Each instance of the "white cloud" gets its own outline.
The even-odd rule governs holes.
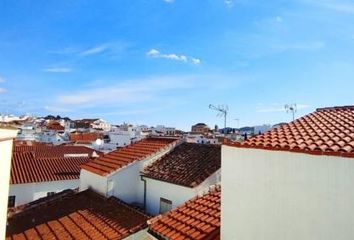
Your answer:
[[[160,52],[159,51],[155,49],[152,49],[148,51],[147,54],[149,56],[159,56],[160,54]]]
[[[61,67],[52,67],[54,68],[49,68],[43,69],[44,72],[57,73],[67,73],[72,72],[72,69],[71,68]]]
[[[275,22],[281,23],[282,21],[283,23],[283,18],[281,16],[277,16],[274,18]]]
[[[233,3],[234,5],[233,0],[225,0],[224,3],[225,1],[226,6],[231,7],[233,7]]]
[[[0,76],[0,83],[4,83],[5,81],[5,79],[4,78]]]
[[[0,88],[0,94],[6,92],[6,89],[4,88]]]
[[[201,60],[197,58],[191,57],[184,55],[178,55],[174,53],[165,54],[156,49],[151,49],[145,54],[150,57],[169,59],[183,62],[189,62],[193,64],[200,64],[201,62]]]
[[[192,63],[195,64],[200,64],[201,62],[201,60],[197,58],[191,58]]]
[[[149,78],[124,82],[120,84],[108,84],[108,87],[94,87],[64,95],[60,95],[58,98],[58,105],[63,106],[81,105],[82,106],[103,106],[120,104],[125,103],[135,103],[148,101],[154,98],[158,94],[170,90],[187,88],[191,81],[191,77],[185,77],[181,78],[177,77],[159,77],[155,78]]]
[[[106,44],[101,44],[103,45],[96,46],[85,50],[80,53],[81,56],[87,56],[99,54],[109,49],[109,46]]]
[[[164,2],[169,3],[174,3],[174,0],[163,0]]]

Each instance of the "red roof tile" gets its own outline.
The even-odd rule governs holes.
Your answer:
[[[91,141],[91,142],[95,141],[100,138],[102,138],[102,134],[95,132],[81,132],[79,133],[71,133],[69,137],[70,141]]]
[[[160,215],[150,220],[149,233],[158,238],[159,239],[165,239],[165,238],[173,240],[182,239],[220,239],[220,226],[221,190],[220,186],[216,186],[216,187],[203,196],[194,198],[190,200],[181,206],[163,215]]]
[[[85,147],[65,146],[40,146],[32,147],[28,146],[26,147],[14,147],[12,160],[10,184],[32,183],[35,182],[54,181],[79,179],[80,171],[80,165],[85,163],[91,160],[94,150]]]
[[[185,186],[190,187],[195,187],[201,183],[221,167],[221,145],[211,145],[191,143],[182,143],[170,152],[144,169],[143,175],[147,177]]]
[[[43,240],[52,239],[121,239],[144,228],[149,217],[119,200],[113,197],[107,199],[91,191],[87,190],[79,193],[73,193],[67,194],[58,199],[50,199],[33,206],[24,209],[20,212],[9,217],[6,235],[6,239],[39,239]]]
[[[63,131],[65,130],[64,126],[62,126],[59,122],[53,121],[52,121],[48,123],[47,128],[48,129],[50,130]]]
[[[263,149],[293,151],[314,154],[319,154],[332,155],[348,157],[354,157],[354,106],[345,106],[339,107],[322,108],[318,109],[314,112],[289,123],[273,129],[263,134],[251,138],[242,143],[225,143],[228,145],[239,147],[259,148]]]
[[[166,147],[178,139],[172,138],[148,138],[109,153],[95,160],[82,165],[82,169],[95,173],[102,176],[107,175],[135,161],[144,159],[150,155],[155,153]]]
[[[24,145],[22,146],[14,146],[13,151],[15,153],[32,152],[36,159],[37,158],[51,158],[64,157],[68,155],[70,155],[74,156],[75,154],[79,154],[82,156],[87,155],[85,156],[91,158],[97,156],[94,154],[99,154],[100,152],[94,150],[94,149],[83,146],[76,146],[64,145],[54,146],[46,145],[42,145],[28,146]]]

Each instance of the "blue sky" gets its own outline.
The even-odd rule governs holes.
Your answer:
[[[344,0],[274,0],[270,2],[251,0],[168,0],[55,1],[2,0],[0,4],[0,112],[19,114],[30,113],[38,115],[57,114],[73,118],[100,117],[114,123],[126,122],[152,125],[161,124],[187,129],[196,122],[205,122],[210,125],[223,125],[223,120],[207,108],[209,104],[227,104],[230,110],[228,121],[229,126],[235,127],[238,123],[234,119],[239,118],[239,126],[288,121],[292,118],[282,109],[285,103],[298,103],[298,117],[320,107],[342,105],[352,105],[354,101],[354,2]]]

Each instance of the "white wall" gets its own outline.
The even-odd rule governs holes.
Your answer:
[[[113,188],[113,195],[119,198],[128,203],[137,203],[143,206],[144,192],[144,186],[142,180],[141,182],[140,173],[145,167],[161,157],[172,150],[177,144],[173,144],[171,147],[167,147],[153,155],[149,156],[143,160],[135,162],[119,170],[115,173],[109,176],[109,180],[113,182],[114,187]]]
[[[83,191],[89,188],[90,188],[99,193],[105,196],[106,196],[107,192],[108,185],[108,181],[107,177],[101,176],[97,174],[90,172],[84,169],[81,169],[80,174],[80,191]]]
[[[242,240],[253,239],[261,240],[266,239],[276,240],[278,239],[311,240],[315,239],[328,240],[354,239],[354,159],[329,156],[323,156],[289,152],[239,148],[222,146],[222,196],[221,229],[222,239],[238,239]]]
[[[5,239],[5,235],[7,218],[7,212],[8,196],[10,176],[11,164],[12,148],[13,138],[15,138],[17,134],[17,130],[9,129],[4,129],[0,128],[0,187],[0,239]]]
[[[165,182],[148,178],[143,178],[146,179],[146,210],[148,214],[154,215],[158,215],[160,207],[160,198],[164,198],[172,201],[172,209],[173,209],[182,204],[196,195],[193,188],[186,187]]]
[[[46,197],[48,192],[59,192],[68,189],[73,189],[79,187],[79,180],[78,179],[74,180],[66,180],[60,181],[42,182],[33,183],[19,184],[10,184],[9,196],[16,196],[15,201],[15,206],[17,206],[28,203],[43,197]]]
[[[80,191],[87,189],[89,187],[105,196],[114,196],[130,204],[132,203],[136,204],[137,203],[142,206],[143,204],[144,187],[143,183],[140,179],[140,172],[149,164],[158,159],[173,149],[176,145],[178,144],[174,143],[163,149],[155,154],[149,156],[142,160],[134,162],[106,176],[101,176],[82,169],[80,173]]]
[[[162,181],[144,177],[146,181],[146,209],[149,214],[155,215],[159,214],[160,204],[160,198],[164,198],[172,201],[172,207],[173,209],[184,203],[195,196],[203,193],[207,192],[210,186],[220,182],[220,175],[221,171],[218,170],[199,185],[195,188],[191,188]]]

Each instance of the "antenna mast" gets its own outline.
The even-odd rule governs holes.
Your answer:
[[[294,122],[295,116],[296,111],[297,113],[297,108],[296,103],[292,103],[294,104],[286,104],[284,107],[286,111],[286,113],[287,113],[291,112],[292,114],[292,119]]]
[[[225,105],[217,106],[217,107],[211,104],[209,104],[209,109],[214,110],[220,112],[216,115],[219,117],[224,117],[224,128],[226,128],[226,123],[227,115],[229,110],[227,105],[223,106]]]

